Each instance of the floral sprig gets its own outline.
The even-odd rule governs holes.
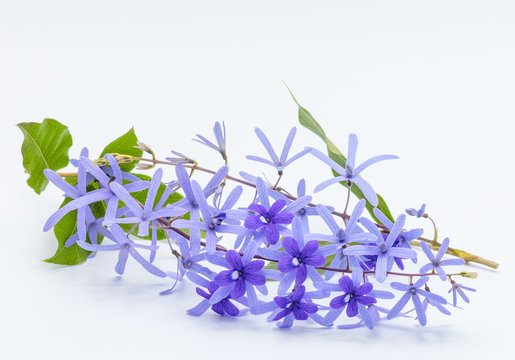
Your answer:
[[[40,174],[63,191],[66,201],[46,222],[44,231],[72,224],[76,230],[71,237],[62,240],[61,250],[72,249],[83,251],[88,256],[106,251],[118,251],[115,271],[122,276],[130,256],[152,275],[169,279],[173,286],[161,294],[173,293],[177,285],[186,280],[195,283],[200,302],[187,312],[198,317],[209,310],[222,316],[237,317],[248,314],[268,314],[267,319],[282,328],[291,327],[295,321],[311,321],[322,326],[344,329],[362,326],[372,329],[382,322],[400,317],[408,319],[413,311],[419,324],[426,325],[430,308],[449,316],[449,306],[457,307],[457,294],[466,302],[470,301],[464,290],[476,291],[455,281],[455,277],[475,278],[475,273],[464,271],[449,273],[445,267],[464,265],[466,261],[476,261],[496,268],[494,263],[462,251],[450,248],[448,238],[438,243],[436,227],[433,240],[422,238],[422,229],[405,230],[406,216],[400,213],[394,220],[384,202],[361,175],[364,169],[380,161],[398,158],[393,155],[379,155],[355,167],[357,136],[350,133],[347,157],[336,159],[308,146],[289,159],[297,128],[290,130],[279,157],[262,130],[256,128],[256,134],[270,156],[270,160],[251,155],[247,158],[276,168],[278,178],[274,185],[262,178],[246,175],[244,180],[229,174],[225,124],[216,123],[213,129],[215,142],[200,134],[195,140],[218,152],[225,163],[217,171],[201,167],[192,158],[174,150],[174,156],[161,161],[150,147],[134,139],[134,149],[119,150],[123,145],[117,144],[117,152],[107,151],[99,159],[91,158],[85,147],[78,158],[70,163],[78,169],[75,173],[60,173],[58,168],[43,169]],[[347,187],[345,207],[340,213],[330,204],[313,204],[304,179],[299,180],[296,197],[278,185],[287,168],[307,154],[313,155],[337,174],[314,188],[316,192],[341,181]],[[155,264],[156,253],[164,240],[175,261],[167,270]],[[452,300],[432,292],[427,284],[434,279],[450,282]],[[163,168],[157,168],[151,178],[131,171],[136,165],[139,170],[149,170],[161,165],[175,167],[175,178],[165,183]],[[421,253],[414,250],[418,245],[429,262],[421,261],[420,271],[408,272],[402,260],[410,259],[416,262]],[[420,210],[409,208],[406,212],[417,219],[430,219],[424,204]],[[194,169],[214,175],[205,185],[193,179]],[[315,218],[320,218],[328,229],[324,232],[311,232]],[[256,194],[251,204],[239,201],[245,188]],[[359,188],[360,199],[352,209],[349,202],[353,187]],[[400,294],[380,289],[386,283]],[[238,184],[229,191],[228,180]],[[451,259],[444,258],[447,253],[458,257]],[[366,208],[370,212],[371,218],[364,215]],[[142,157],[143,152],[150,154],[151,158]],[[387,305],[392,298],[394,306]]]

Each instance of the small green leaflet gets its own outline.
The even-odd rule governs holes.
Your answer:
[[[314,119],[310,112],[300,105],[289,88],[286,86],[296,104],[298,105],[298,113],[299,123],[322,139],[326,145],[328,156],[333,160],[343,167],[345,167],[346,159],[342,153],[326,135],[319,123]],[[378,200],[378,204],[377,208],[380,210],[393,222],[394,220],[386,203],[382,197],[377,193]],[[358,187],[352,185],[351,189],[352,193],[359,199],[365,199],[364,195]],[[366,206],[367,210],[376,222],[380,222],[373,213],[373,206],[367,201]],[[346,182],[340,182],[341,185],[347,187]],[[338,174],[333,170],[333,175],[338,177]]]
[[[16,124],[24,134],[24,140],[21,149],[23,160],[23,166],[30,176],[27,180],[27,184],[39,195],[46,187],[48,182],[42,171],[48,168],[54,170],[58,170],[67,166],[69,161],[68,152],[73,143],[72,138],[67,127],[55,120],[51,119],[44,119],[42,123],[30,122]]]
[[[141,157],[143,153],[139,148],[136,148],[138,139],[134,131],[134,128],[131,129],[121,136],[109,144],[105,147],[100,155],[101,158],[106,154],[111,153],[115,153],[134,156],[137,157]],[[133,162],[119,164],[121,170],[125,172],[130,172],[134,168],[138,161],[131,161]]]

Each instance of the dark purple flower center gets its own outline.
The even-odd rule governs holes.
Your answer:
[[[415,295],[417,293],[417,289],[413,287],[414,288],[412,288],[409,290],[412,295]]]
[[[353,172],[354,170],[350,165],[346,165],[345,172],[346,170],[346,175],[347,177],[351,177],[353,176]]]
[[[388,247],[386,243],[384,242],[379,245],[378,244],[378,249],[379,249],[381,253],[386,253],[388,249]]]
[[[344,243],[346,239],[345,233],[343,229],[341,228],[339,228],[336,232],[335,236],[337,237],[339,242],[342,243]]]
[[[223,212],[211,218],[211,220],[208,226],[210,228],[208,229],[214,230],[216,227],[221,225],[223,221],[226,217],[226,213]]]

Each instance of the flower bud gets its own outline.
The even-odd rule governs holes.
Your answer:
[[[461,272],[460,275],[464,277],[471,278],[472,278],[474,279],[478,277],[478,273],[476,272]]]

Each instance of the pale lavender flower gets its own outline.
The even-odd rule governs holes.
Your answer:
[[[436,271],[439,277],[443,281],[447,281],[447,276],[443,266],[454,265],[462,265],[466,262],[461,258],[457,258],[442,260],[443,257],[448,248],[449,244],[449,238],[445,238],[439,248],[437,255],[435,256],[432,251],[426,243],[427,242],[421,241],[420,244],[422,249],[430,261],[431,262],[423,266],[419,270],[421,274],[427,273],[428,271],[432,270]]]
[[[176,167],[176,176],[185,195],[185,197],[176,203],[176,206],[184,209],[190,212],[190,221],[200,222],[200,210],[198,202],[193,192],[189,175],[183,165],[179,164]],[[204,195],[207,196],[211,195],[227,174],[228,168],[224,166],[215,173],[203,190]],[[200,252],[201,236],[200,229],[193,229],[190,233],[191,249],[195,252]]]
[[[266,136],[259,128],[255,128],[255,132],[261,142],[270,156],[271,160],[268,160],[261,157],[250,155],[245,158],[267,164],[273,167],[277,170],[279,174],[282,174],[284,168],[296,160],[309,152],[309,150],[305,149],[292,157],[288,159],[288,154],[292,145],[296,133],[296,129],[294,126],[290,131],[284,144],[280,157],[278,157],[270,142]]]
[[[80,153],[79,159],[70,159],[70,164],[78,168],[80,163],[80,157],[89,158],[89,151],[85,146]],[[130,173],[121,171],[121,175],[123,180],[128,180],[126,181],[135,182],[140,181],[140,178]],[[113,170],[110,166],[104,165],[99,165],[99,168],[109,177],[114,177],[115,175]],[[86,173],[86,183],[88,184],[96,178],[90,173]]]
[[[411,216],[415,216],[418,218],[422,217],[425,213],[426,203],[422,204],[421,208],[417,210],[418,209],[410,208],[405,210],[407,214]]]
[[[92,244],[78,240],[77,244],[84,249],[92,251],[119,251],[118,261],[115,267],[116,272],[121,275],[124,273],[129,254],[149,272],[160,277],[166,277],[167,275],[165,272],[153,265],[139,254],[136,249],[155,250],[155,246],[138,244],[129,239],[121,227],[117,224],[112,224],[110,229],[113,236],[112,240],[116,243],[115,244],[105,245]]]
[[[394,289],[406,292],[404,294],[388,313],[387,318],[391,319],[399,314],[411,298],[416,309],[417,319],[422,326],[426,325],[427,321],[426,314],[419,295],[429,299],[435,302],[443,305],[448,302],[442,297],[422,289],[420,288],[429,281],[429,277],[425,276],[416,281],[415,284],[409,285],[397,282],[392,282],[391,285]]]
[[[450,293],[452,290],[453,296],[453,306],[456,307],[457,301],[457,294],[459,294],[462,299],[467,303],[471,303],[468,297],[463,290],[471,291],[472,292],[476,292],[476,289],[471,288],[455,282],[454,280],[451,280],[451,288],[448,292]]]
[[[315,192],[320,191],[333,184],[344,181],[350,186],[354,184],[362,191],[365,197],[372,206],[377,206],[378,202],[377,195],[368,182],[367,182],[360,176],[361,172],[371,165],[380,161],[392,159],[397,159],[398,157],[394,155],[381,155],[372,157],[355,168],[355,160],[358,141],[356,134],[349,134],[349,142],[348,153],[345,168],[340,165],[323,153],[318,150],[312,148],[308,148],[313,155],[321,160],[332,168],[339,175],[321,183],[315,188]]]
[[[65,196],[72,199],[77,199],[87,195],[87,187],[92,179],[88,181],[86,169],[79,162],[77,173],[77,185],[74,187],[67,182],[53,170],[49,169],[44,169],[44,174],[47,179],[63,191]],[[91,242],[95,243],[97,242],[96,227],[92,226],[96,219],[88,204],[77,208],[77,233],[71,236],[65,243],[65,247],[68,247],[72,245],[79,239],[86,242],[87,233],[89,232]],[[88,156],[88,148],[83,148],[81,152],[81,156]]]
[[[113,219],[111,222],[121,224],[138,224],[138,236],[147,236],[149,233],[149,227],[151,222],[161,218],[165,218],[183,215],[186,211],[186,210],[173,205],[169,205],[164,208],[157,207],[154,209],[155,198],[161,184],[162,176],[162,169],[158,169],[154,174],[150,184],[145,203],[143,208],[129,193],[123,186],[115,182],[111,183],[111,189],[118,197],[129,209],[130,213],[127,214],[126,217]]]
[[[102,218],[95,219],[87,224],[86,230],[88,234],[90,242],[94,244],[98,243],[98,235],[108,238],[112,239],[112,236],[110,232],[106,227],[102,226],[103,221],[104,217],[100,217]],[[78,233],[73,234],[65,243],[65,247],[69,247],[75,243],[79,240]],[[120,208],[117,214],[123,215],[127,209],[125,208]]]
[[[200,210],[202,217],[204,221],[190,220],[181,219],[173,222],[174,226],[181,228],[187,228],[191,230],[206,232],[206,245],[207,253],[212,254],[215,252],[218,239],[217,233],[227,233],[241,235],[249,235],[251,232],[243,226],[235,225],[229,223],[234,223],[236,219],[231,217],[231,209],[239,198],[242,190],[241,186],[234,189],[227,198],[225,202],[220,209],[213,208],[209,206],[204,192],[201,187],[196,181],[191,181],[191,190],[196,200],[196,204]],[[223,224],[227,221],[229,224]]]
[[[176,151],[171,151],[172,154],[176,156],[174,157],[166,157],[166,161],[167,160],[175,164],[195,164],[195,160],[194,160],[188,156]]]
[[[105,213],[103,225],[109,226],[115,218],[118,206],[119,198],[112,190],[111,185],[115,183],[123,187],[128,193],[137,192],[148,188],[150,184],[148,181],[137,181],[123,185],[123,176],[119,166],[115,158],[111,155],[107,153],[106,157],[113,172],[113,176],[108,176],[100,167],[93,165],[90,159],[83,157],[79,158],[89,173],[93,175],[103,189],[109,192],[105,199],[107,205]]]
[[[360,261],[353,256],[344,255],[343,250],[348,247],[351,242],[365,243],[376,240],[376,235],[363,232],[359,227],[357,222],[365,207],[366,201],[363,199],[358,202],[350,216],[344,229],[337,224],[329,209],[323,205],[317,205],[316,209],[321,217],[327,225],[331,231],[333,235],[319,234],[305,234],[305,240],[316,240],[330,242],[334,244],[324,246],[320,248],[319,253],[325,256],[336,254],[329,267],[334,268],[343,268],[347,266],[347,259],[349,256],[349,265],[356,266]],[[325,275],[326,280],[330,279],[334,276],[335,272],[327,271]]]
[[[85,157],[81,157],[81,161],[85,169],[95,177],[101,186],[100,189],[87,192],[71,201],[59,209],[53,214],[48,219],[44,226],[44,231],[47,231],[57,224],[65,215],[71,211],[86,207],[90,204],[104,200],[107,202],[107,206],[104,218],[104,225],[110,224],[116,215],[118,204],[118,196],[110,189],[110,182],[116,182],[121,184],[122,180],[122,175],[119,167],[115,159],[110,154],[106,156],[116,175],[114,179],[110,179],[99,167],[92,165],[90,160]],[[150,182],[144,181],[136,181],[122,186],[129,192],[136,192],[148,188]],[[52,177],[58,176],[47,172]]]
[[[227,158],[226,151],[226,136],[225,125],[222,121],[222,127],[219,122],[216,122],[213,129],[214,134],[217,145],[212,142],[203,136],[198,134],[195,135],[199,138],[193,140],[215,150],[221,154],[224,160],[228,159]],[[223,131],[221,130],[223,125]]]
[[[257,185],[258,178],[261,178],[253,175],[243,171],[240,171],[239,174],[243,179],[250,183],[254,185]],[[264,173],[262,173],[262,179],[265,183],[266,188],[269,189],[273,189],[273,185],[268,179]]]
[[[401,231],[398,237],[395,241],[393,245],[395,247],[402,247],[406,248],[411,249],[410,241],[411,241],[419,238],[423,233],[423,229],[418,228],[407,231]],[[393,222],[380,210],[374,207],[373,212],[377,219],[390,230],[393,226]],[[394,258],[395,262],[399,268],[399,269],[404,270],[404,266],[403,262],[401,258]],[[417,263],[417,258],[412,258],[413,263]]]
[[[425,313],[429,305],[430,305],[434,307],[440,312],[446,315],[451,315],[451,312],[445,308],[442,304],[433,300],[434,299],[425,298],[422,304]]]
[[[170,294],[175,288],[177,281],[182,280],[185,276],[191,281],[198,284],[199,273],[210,280],[214,279],[216,273],[207,267],[200,264],[202,261],[206,260],[206,255],[204,252],[198,253],[192,253],[190,249],[190,242],[180,234],[170,230],[166,230],[170,238],[172,238],[179,247],[180,251],[180,255],[177,259],[177,272],[168,272],[167,275],[171,278],[176,280],[171,288],[160,292],[160,295]],[[175,253],[176,257],[177,253]]]
[[[378,282],[384,282],[388,270],[393,264],[395,257],[399,258],[408,259],[413,258],[417,256],[415,250],[398,247],[393,247],[394,242],[399,235],[403,227],[405,220],[405,215],[400,215],[395,222],[390,232],[385,240],[377,228],[376,225],[366,218],[361,218],[360,223],[372,233],[376,235],[376,242],[375,246],[369,245],[358,245],[350,246],[343,250],[344,255],[377,256],[375,271],[376,278]]]

